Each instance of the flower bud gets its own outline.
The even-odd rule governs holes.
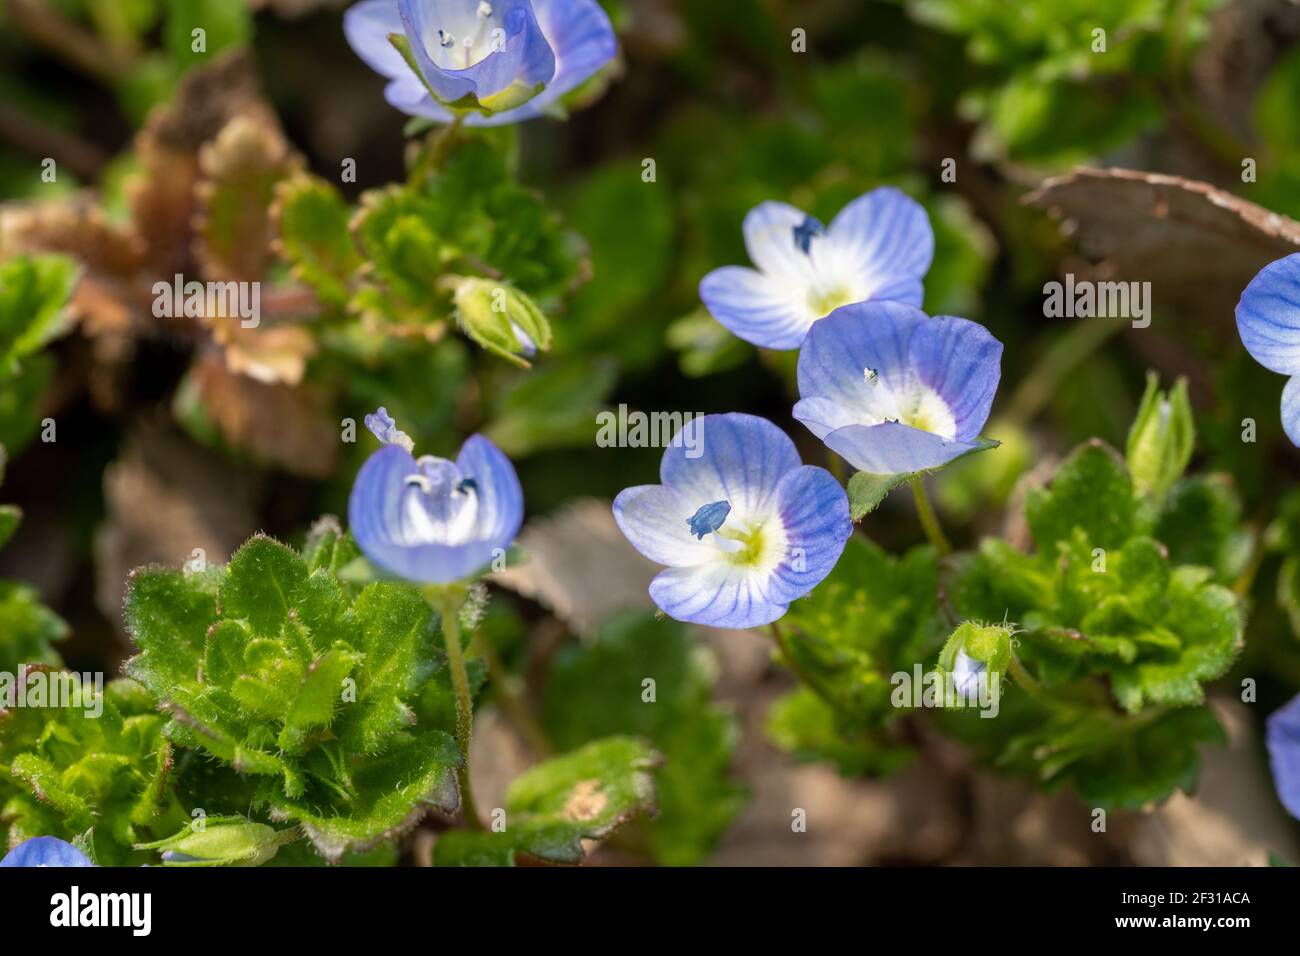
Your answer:
[[[453,293],[459,323],[466,334],[485,349],[521,366],[529,366],[528,360],[538,351],[546,351],[550,348],[551,332],[545,316],[531,298],[519,289],[489,279],[467,278],[457,281]]]
[[[1153,372],[1148,374],[1146,390],[1128,437],[1126,455],[1127,463],[1136,491],[1162,498],[1172,484],[1181,477],[1193,452],[1195,437],[1194,422],[1189,400],[1186,380],[1181,378],[1167,395],[1159,390],[1157,375]]]
[[[300,838],[301,834],[294,828],[278,831],[267,825],[253,822],[239,816],[206,817],[201,826],[192,824],[171,837],[161,841],[136,845],[136,849],[156,849],[161,851],[164,866],[259,866],[273,858],[280,846]]]
[[[941,673],[951,676],[952,687],[960,704],[975,703],[998,698],[1001,682],[1010,663],[1012,627],[1005,625],[987,625],[967,620],[956,628],[940,652],[938,666]]]

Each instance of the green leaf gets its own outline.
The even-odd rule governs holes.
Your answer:
[[[350,209],[333,185],[316,177],[300,173],[279,183],[276,193],[276,208],[279,231],[278,252],[292,264],[295,277],[312,287],[321,301],[338,308],[346,307],[351,281],[362,262],[349,230]]]
[[[246,618],[256,634],[276,638],[289,621],[290,612],[305,590],[308,574],[305,563],[293,550],[269,538],[259,536],[254,538],[237,552],[231,560],[226,580],[221,589],[221,607],[223,617]]]
[[[126,662],[127,673],[160,697],[165,697],[174,686],[195,681],[203,658],[208,629],[217,621],[217,590],[225,576],[225,568],[211,568],[199,573],[186,573],[158,568],[145,568],[131,572],[125,608],[126,626],[142,653]]]
[[[552,741],[562,749],[571,749],[609,732],[647,738],[666,760],[658,774],[659,790],[658,813],[654,819],[639,824],[629,843],[643,844],[656,861],[665,865],[688,865],[701,861],[744,805],[746,796],[731,771],[739,730],[734,716],[710,700],[716,667],[703,647],[696,645],[684,626],[646,614],[628,613],[604,621],[592,644],[570,645],[553,660],[541,707],[542,723]]]
[[[908,474],[885,475],[876,475],[857,471],[850,479],[847,488],[852,520],[857,522],[876,509],[892,490],[907,482],[909,478]]]
[[[1040,552],[1051,555],[1057,542],[1068,541],[1076,528],[1081,529],[1094,547],[1115,548],[1120,547],[1137,528],[1137,503],[1130,480],[1118,455],[1098,440],[1080,447],[1065,460],[1048,488],[1032,489],[1026,501],[1026,516],[1032,534]]]
[[[17,257],[0,264],[0,380],[17,374],[24,359],[34,354],[67,329],[65,307],[77,278],[77,267],[71,259],[62,256]]]
[[[0,506],[0,547],[4,546],[12,536],[21,521],[21,511],[17,507],[9,506]]]

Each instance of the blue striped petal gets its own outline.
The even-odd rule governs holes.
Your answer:
[[[660,468],[661,483],[672,488],[692,505],[685,519],[701,505],[716,501],[728,501],[739,516],[766,510],[774,499],[780,478],[802,465],[794,444],[786,434],[766,419],[744,414],[698,416],[685,426],[665,451]]]
[[[19,844],[0,860],[0,867],[49,867],[53,868],[90,867],[95,866],[86,855],[71,844],[52,836],[42,836],[29,839]]]
[[[1300,820],[1300,695],[1298,695],[1268,718],[1266,738],[1274,784],[1280,801],[1292,816]]]
[[[353,50],[372,69],[390,79],[407,77],[419,87],[419,82],[402,56],[392,45],[389,39],[390,34],[404,35],[405,29],[396,0],[363,0],[346,10],[343,23],[345,36]]]
[[[855,200],[843,209],[830,225],[829,236],[835,245],[852,251],[854,260],[865,275],[873,277],[905,276],[919,278],[928,271],[934,255],[934,236],[927,213],[921,205],[896,188],[881,187]],[[907,300],[919,307],[921,298]]]
[[[1284,375],[1300,375],[1300,252],[1276,261],[1264,267],[1246,287],[1236,308],[1237,326],[1242,343],[1254,359],[1266,368]]]
[[[846,492],[829,472],[815,466],[800,466],[782,479],[777,492],[779,516],[786,533],[786,557],[774,571],[766,590],[769,600],[775,603],[787,603],[807,594],[829,574],[839,559],[852,532],[852,524]]]
[[[937,316],[915,326],[909,346],[909,363],[918,377],[941,396],[953,414],[957,424],[956,438],[966,440],[977,438],[987,421],[1000,379],[1000,362],[1004,346],[981,325],[958,317]]]
[[[692,537],[687,520],[698,507],[673,488],[661,485],[645,485],[622,490],[613,503],[613,513],[619,528],[637,550],[652,561],[670,567],[694,566],[716,558],[717,549]]]
[[[776,349],[796,349],[803,342],[812,321],[816,318],[800,307],[791,294],[790,287],[765,274],[749,268],[731,266],[718,269],[705,276],[700,285],[700,298],[716,320],[739,338],[761,347]]]
[[[720,562],[714,562],[696,567],[671,568],[657,575],[650,585],[650,595],[655,604],[669,616],[679,621],[720,628],[742,629],[763,626],[780,618],[788,608],[788,602],[773,601],[765,591],[767,577],[756,572]]]
[[[895,421],[874,425],[854,425],[834,430],[822,438],[825,444],[859,470],[873,474],[902,474],[938,468],[978,447],[978,443],[946,438]]]

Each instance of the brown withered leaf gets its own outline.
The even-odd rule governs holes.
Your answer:
[[[265,383],[231,372],[219,351],[204,354],[191,370],[189,384],[207,416],[226,442],[251,454],[254,458],[303,477],[323,478],[332,474],[339,452],[340,436],[321,393],[312,387]]]
[[[1265,264],[1300,250],[1300,223],[1203,182],[1134,170],[1079,168],[1066,175],[1048,180],[1022,199],[1026,204],[1045,210],[1062,223],[1062,229],[1092,267],[1094,277],[1122,281],[1151,281],[1152,297],[1161,309],[1216,322],[1230,321],[1242,289]]]
[[[316,341],[308,331],[298,326],[288,325],[250,329],[244,328],[238,318],[221,318],[213,322],[214,340],[224,348],[224,356],[228,370],[266,384],[298,385],[303,379],[308,361],[316,351]]]
[[[301,164],[277,127],[258,122],[247,115],[233,118],[212,141],[201,147],[199,154],[200,181],[197,186],[196,252],[203,275],[214,281],[251,281],[262,278],[270,261],[275,225],[271,212],[277,183]]]
[[[207,562],[223,562],[256,529],[257,478],[248,470],[235,469],[217,454],[199,446],[162,421],[147,420],[133,428],[121,457],[104,472],[105,520],[95,538],[96,603],[107,618],[120,622],[125,583],[132,569],[155,563],[175,568],[194,559],[196,549]]]

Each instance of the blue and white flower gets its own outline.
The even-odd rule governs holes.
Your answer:
[[[523,521],[523,494],[515,471],[508,458],[487,439],[476,434],[467,440],[455,462],[430,456],[415,459],[406,443],[410,442],[382,408],[366,419],[368,426],[385,445],[364,464],[353,487],[349,507],[350,529],[363,553],[377,567],[394,576],[421,584],[444,584],[467,579],[506,553]]]
[[[18,845],[0,860],[0,867],[46,867],[55,868],[78,867],[93,867],[93,863],[83,852],[68,842],[48,835],[29,839]]]
[[[390,80],[384,95],[390,104],[407,114],[445,123],[462,114],[469,126],[503,125],[561,111],[558,101],[590,78],[616,56],[617,42],[610,22],[597,0],[362,0],[347,11],[344,22],[345,35],[356,53],[373,69]]]
[[[1300,252],[1276,261],[1264,267],[1246,287],[1236,308],[1236,321],[1242,343],[1253,358],[1267,369],[1290,377],[1283,389],[1281,401],[1282,424],[1291,442],[1300,446]]]
[[[896,300],[920,307],[923,300],[923,280],[934,254],[934,235],[925,209],[898,189],[881,187],[853,201],[838,214],[828,228],[805,213],[785,203],[766,202],[750,211],[742,228],[749,256],[756,268],[729,266],[711,272],[700,282],[700,297],[713,316],[738,337],[764,348],[798,349],[812,324],[843,305],[872,300]]]
[[[1292,817],[1300,818],[1300,694],[1268,718],[1266,737],[1274,783],[1280,800]]]
[[[802,465],[792,440],[767,420],[742,414],[707,415],[688,422],[665,451],[660,468],[661,484],[628,488],[618,495],[612,508],[620,529],[637,550],[665,568],[650,585],[650,595],[657,606],[674,619],[722,628],[748,628],[768,624],[784,615],[790,602],[810,592],[833,569],[852,531],[847,495],[825,469]]]
[[[894,301],[845,306],[813,326],[798,359],[797,374],[800,399],[792,413],[833,450],[859,470],[874,474],[904,474],[937,468],[981,446],[978,437],[987,420],[999,381],[1002,345],[981,325],[956,317],[929,317],[914,307]]]

